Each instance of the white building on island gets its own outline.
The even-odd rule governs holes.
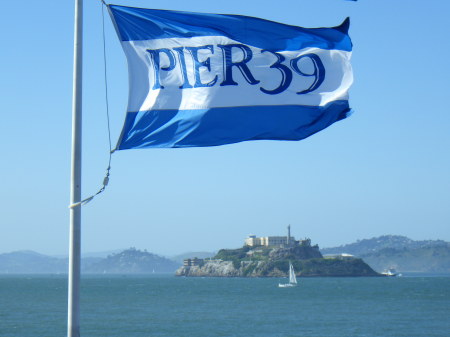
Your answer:
[[[256,235],[250,235],[245,241],[245,245],[253,247],[256,246],[292,246],[299,243],[294,237],[290,235],[290,225],[287,227],[288,231],[286,236],[272,236],[260,237],[256,237]]]

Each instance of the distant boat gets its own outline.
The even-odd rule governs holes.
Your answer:
[[[297,286],[297,282],[293,266],[290,261],[289,263],[289,283],[283,283],[285,284],[279,283],[278,287],[293,287]]]
[[[401,274],[397,273],[395,269],[393,268],[388,268],[390,269],[385,269],[381,274],[385,276],[391,277],[402,276]]]

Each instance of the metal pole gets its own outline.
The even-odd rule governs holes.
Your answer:
[[[83,0],[75,0],[74,44],[73,90],[72,113],[72,151],[70,204],[74,204],[81,200],[81,172],[82,138],[82,38]],[[81,234],[81,205],[70,208],[70,243],[69,254],[68,289],[68,337],[80,337],[80,268],[81,252],[80,248]]]

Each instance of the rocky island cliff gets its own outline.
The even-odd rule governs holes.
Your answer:
[[[246,246],[236,249],[221,249],[216,256],[210,259],[187,259],[182,267],[176,271],[176,276],[199,277],[287,277],[289,268],[289,261],[293,264],[297,276],[306,277],[328,276],[332,277],[365,276],[381,276],[361,259],[352,257],[341,256],[329,258],[324,258],[320,252],[318,246],[311,246],[308,241],[306,244],[296,245],[288,247],[266,247],[260,246],[256,247]]]

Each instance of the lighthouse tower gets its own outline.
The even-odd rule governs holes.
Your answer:
[[[291,243],[290,242],[290,236],[291,238],[290,231],[290,226],[289,224],[287,228],[288,230],[286,243],[288,247]]]

